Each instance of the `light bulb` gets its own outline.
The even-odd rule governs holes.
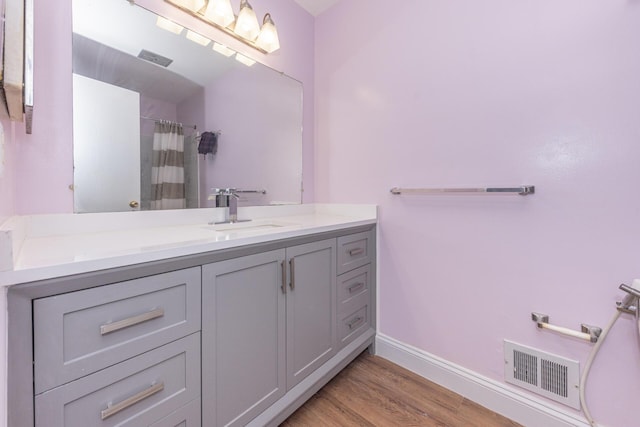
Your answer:
[[[263,25],[259,35],[256,41],[257,46],[263,49],[269,53],[273,52],[279,49],[280,47],[278,35],[276,27],[268,12],[263,19]]]
[[[255,13],[247,0],[241,0],[240,7],[240,11],[235,25],[234,32],[238,35],[250,41],[254,41],[260,32],[259,24]]]
[[[171,0],[171,2],[194,12],[196,12],[200,11],[205,4],[205,0]]]
[[[230,0],[209,0],[204,16],[208,19],[217,24],[223,27],[226,27],[232,23],[235,19]]]

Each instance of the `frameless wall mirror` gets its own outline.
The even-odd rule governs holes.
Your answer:
[[[200,40],[186,29],[171,28],[155,14],[125,0],[73,0],[74,211],[79,212],[101,212],[177,208],[214,207],[209,197],[213,188],[235,188],[242,189],[240,206],[301,203],[302,172],[302,86],[300,82],[258,63],[248,65],[224,54],[216,43]],[[159,196],[159,185],[171,194]]]

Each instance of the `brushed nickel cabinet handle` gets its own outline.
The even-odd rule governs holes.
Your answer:
[[[350,330],[354,328],[354,326],[360,323],[365,318],[362,316],[358,316],[352,320],[347,324]]]
[[[281,261],[281,290],[283,294],[287,294],[286,279],[286,269],[285,260]]]
[[[164,316],[164,308],[158,308],[151,311],[135,316],[112,323],[106,324],[100,326],[100,331],[101,335],[105,335],[116,331],[148,321],[157,318]]]
[[[350,294],[364,287],[365,283],[363,282],[358,282],[351,285],[347,288]]]
[[[122,411],[147,398],[163,390],[164,388],[164,383],[160,382],[152,385],[148,388],[122,401],[112,405],[108,405],[107,409],[101,410],[101,419],[104,420]]]
[[[295,258],[292,257],[289,262],[290,266],[290,276],[291,278],[290,287],[292,291],[295,289]]]
[[[348,256],[354,256],[359,255],[365,252],[363,248],[354,248],[356,249],[351,249],[346,252],[350,255]]]

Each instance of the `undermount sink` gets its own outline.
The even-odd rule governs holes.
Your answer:
[[[213,227],[214,231],[225,234],[247,234],[264,232],[280,228],[295,225],[293,224],[289,224],[266,221],[249,221],[245,222],[241,222],[220,224],[214,224]]]

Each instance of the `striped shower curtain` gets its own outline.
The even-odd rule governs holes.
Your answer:
[[[153,147],[153,158],[151,179],[152,189],[150,206],[152,210],[186,208],[184,177],[184,135],[182,125],[165,121],[155,123]]]

